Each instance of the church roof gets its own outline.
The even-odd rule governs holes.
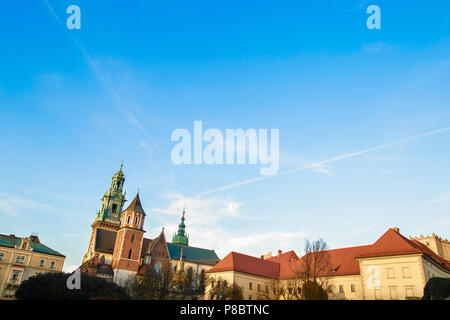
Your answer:
[[[145,212],[143,208],[142,207],[139,195],[139,193],[138,192],[134,199],[126,209],[122,211],[128,211],[137,212],[141,213],[145,215]]]
[[[167,246],[169,251],[170,258],[174,260],[180,260],[181,249],[183,248],[183,255],[182,259],[185,261],[189,261],[201,264],[212,265],[217,264],[220,260],[214,250],[206,249],[195,247],[188,246],[180,244],[171,243],[167,242]]]
[[[64,255],[54,250],[43,244],[39,241],[38,237],[34,236],[32,236],[31,235],[29,244],[30,246],[33,250],[33,252],[36,252],[48,254],[52,255],[65,257]],[[20,245],[22,238],[18,237],[14,235],[6,235],[0,234],[0,246],[9,247],[13,248],[17,245]]]

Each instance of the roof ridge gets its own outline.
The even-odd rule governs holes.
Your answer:
[[[344,250],[356,248],[369,247],[373,245],[374,244],[367,244],[369,245],[364,245],[354,246],[338,248],[332,249],[327,249],[323,251],[331,251]]]
[[[193,246],[181,244],[170,242],[165,242],[168,244],[179,246],[187,247],[192,248],[204,250],[210,251],[214,251],[214,249],[209,249]]]
[[[280,265],[280,262],[272,261],[264,259],[263,259],[253,256],[232,251],[235,255],[238,255],[250,258],[264,262],[273,264]]]

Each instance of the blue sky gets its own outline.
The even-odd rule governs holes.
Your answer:
[[[449,237],[450,212],[450,130],[313,168],[196,197],[200,193],[259,177],[259,166],[245,165],[174,165],[170,159],[172,131],[178,128],[193,130],[193,120],[202,120],[205,128],[280,129],[280,172],[396,141],[450,126],[450,3],[446,1],[251,1],[88,1],[36,0],[6,2],[0,11],[0,120],[0,233],[24,236],[37,231],[42,241],[67,256],[66,267],[78,265],[88,245],[91,224],[100,205],[100,200],[123,159],[129,201],[140,188],[141,199],[148,213],[145,225],[147,238],[156,236],[164,225],[169,238],[175,229],[185,202],[191,244],[215,249],[221,258],[231,250],[257,255],[278,249],[302,251],[304,239],[324,238],[331,248],[372,243],[388,228],[397,226],[404,235],[435,234]],[[81,8],[81,30],[67,30],[65,9],[73,3]],[[368,30],[366,9],[372,3],[381,7],[381,30]]]

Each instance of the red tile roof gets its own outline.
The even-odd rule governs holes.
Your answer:
[[[328,250],[326,252],[329,256],[331,266],[331,270],[330,276],[341,275],[356,275],[360,274],[358,258],[362,258],[395,255],[418,254],[423,254],[430,258],[443,267],[450,271],[450,261],[443,259],[423,244],[415,240],[410,240],[401,235],[397,228],[390,228],[375,242],[370,245],[359,246]],[[292,278],[301,270],[305,256],[299,259],[295,252],[291,250],[283,254],[266,259],[258,258],[239,253],[232,252],[207,272],[232,271],[242,272],[270,278],[287,279]]]
[[[235,271],[252,274],[264,277],[277,279],[279,275],[280,264],[278,263],[235,252],[231,252],[219,262],[212,268],[207,271],[209,273],[213,272],[228,271]]]
[[[410,240],[401,235],[399,232],[391,228],[390,228],[373,244],[362,254],[357,257],[367,257],[387,256],[392,255],[402,255],[407,254],[422,253],[419,247]]]
[[[281,263],[290,262],[298,260],[299,258],[296,253],[292,250],[289,251],[284,253],[280,255],[269,257],[271,258],[265,259],[268,261],[276,262]]]
[[[450,262],[444,259],[438,255],[422,243],[416,240],[411,240],[419,247],[420,247],[423,253],[432,259],[440,265],[448,270],[450,270]]]

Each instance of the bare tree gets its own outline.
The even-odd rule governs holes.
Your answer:
[[[307,240],[305,243],[305,254],[295,265],[294,271],[295,277],[286,283],[290,300],[291,299],[310,300],[327,300],[330,289],[328,282],[328,278],[332,269],[330,257],[327,251],[327,243],[322,239],[311,242]]]
[[[263,300],[276,300],[285,299],[286,290],[284,286],[281,282],[277,280],[272,280],[274,281],[270,281],[265,290],[260,293],[259,292],[258,299]]]

